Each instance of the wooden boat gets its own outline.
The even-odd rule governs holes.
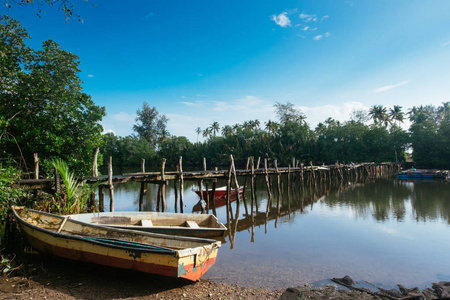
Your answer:
[[[25,237],[31,246],[40,253],[91,263],[127,269],[131,269],[144,272],[178,278],[183,278],[194,281],[199,280],[202,276],[215,262],[220,242],[208,239],[175,236],[113,228],[85,223],[71,219],[67,216],[61,216],[20,207],[13,207],[13,212]]]
[[[214,195],[214,204],[216,208],[226,205],[227,189],[226,185],[225,187],[216,188]],[[203,204],[201,199],[197,204],[195,204],[192,211],[195,212],[199,212],[203,210],[207,203],[206,200],[208,194],[208,199],[211,200],[212,198],[212,190],[208,190],[208,192],[205,190],[202,191],[204,203]],[[233,188],[230,192],[230,202],[232,202],[236,201],[237,197],[236,196],[236,192]],[[239,196],[242,197],[243,191],[243,187],[239,187]],[[201,196],[201,192],[199,190],[195,190],[197,191],[193,191],[200,197]],[[210,209],[212,206],[210,202],[209,207]]]
[[[215,189],[215,198],[217,198],[226,197],[227,191],[227,187],[225,186],[218,188]],[[203,199],[207,200],[206,199],[208,194],[208,198],[211,199],[212,197],[213,191],[211,190],[205,191],[207,190],[203,190],[202,193],[200,191],[198,190],[193,191],[200,197],[201,195],[202,194],[203,194]],[[231,189],[230,192],[230,196],[236,197],[236,193],[235,189]],[[243,187],[240,187],[239,190],[239,195],[241,196],[243,192]]]
[[[193,214],[171,213],[147,212],[104,212],[100,213],[91,213],[72,215],[69,216],[70,219],[88,223],[126,229],[136,230],[157,233],[182,236],[201,237],[223,237],[227,229],[214,215],[208,214]]]
[[[444,170],[419,170],[414,168],[410,168],[412,169],[400,171],[397,176],[398,176],[398,179],[402,179],[421,180],[426,180],[443,179],[447,179],[449,174],[449,172]]]

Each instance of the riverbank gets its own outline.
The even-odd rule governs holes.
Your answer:
[[[193,282],[151,275],[144,273],[70,261],[56,258],[49,258],[45,259],[37,258],[31,263],[23,263],[18,273],[7,276],[0,277],[0,299],[129,299],[133,300],[142,299],[203,299],[207,298],[214,299],[278,299],[284,290],[275,291],[268,289],[248,288],[202,280],[198,282]]]
[[[43,260],[39,257],[31,263],[24,263],[19,270],[21,274],[17,273],[13,276],[6,276],[0,277],[0,299],[118,299],[138,300],[143,299],[269,299],[291,300],[296,299],[396,299],[391,296],[378,295],[360,290],[353,290],[337,289],[332,285],[322,288],[311,288],[306,284],[293,288],[273,290],[266,288],[250,288],[220,283],[204,280],[195,283],[182,280],[178,280],[136,272],[58,259],[50,258]],[[430,297],[424,299],[438,299],[435,294],[427,293]],[[398,297],[406,299],[404,294]],[[349,281],[343,281],[344,286]],[[412,289],[409,291],[418,292]]]

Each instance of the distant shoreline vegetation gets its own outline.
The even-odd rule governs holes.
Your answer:
[[[181,155],[183,159],[183,165],[194,167],[203,166],[203,156],[207,159],[207,167],[226,166],[229,162],[229,155],[233,154],[238,165],[244,167],[248,156],[276,159],[280,165],[289,165],[293,158],[305,163],[309,162],[331,164],[337,162],[402,162],[406,160],[408,149],[412,149],[415,166],[431,168],[449,168],[450,164],[447,159],[450,155],[450,102],[443,103],[440,107],[428,106],[414,107],[405,114],[400,106],[395,105],[390,110],[380,105],[373,105],[369,111],[353,111],[350,120],[342,123],[330,118],[318,124],[313,131],[305,121],[306,117],[302,112],[295,109],[293,103],[282,104],[277,102],[274,106],[279,122],[269,120],[262,125],[258,120],[246,121],[240,124],[221,126],[218,122],[213,122],[207,129],[196,128],[197,135],[204,137],[206,141],[193,143],[185,137],[172,136],[166,129],[168,118],[159,115],[155,107],[151,108],[145,102],[142,110],[138,110],[135,128],[140,128],[136,135],[121,137],[110,133],[103,135],[104,145],[101,149],[104,160],[111,155],[116,166],[139,166],[144,157],[150,166],[158,167],[162,158],[166,158],[168,167],[175,168]],[[409,130],[402,129],[400,125],[404,120],[406,114],[411,122]]]

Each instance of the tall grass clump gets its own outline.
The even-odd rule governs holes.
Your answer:
[[[63,214],[75,214],[79,213],[85,209],[89,200],[91,194],[95,187],[91,187],[83,182],[81,182],[75,177],[74,173],[69,171],[69,168],[66,162],[61,159],[56,159],[51,161],[51,165],[57,170],[61,177],[65,186],[66,194],[65,204],[63,206]]]

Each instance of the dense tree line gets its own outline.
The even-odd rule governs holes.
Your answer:
[[[0,158],[14,160],[19,163],[23,169],[33,171],[33,153],[37,153],[41,159],[41,167],[44,171],[51,168],[49,161],[55,158],[62,158],[72,167],[80,173],[86,173],[92,161],[92,149],[99,146],[102,142],[102,134],[103,129],[99,122],[106,113],[105,108],[95,105],[90,96],[82,91],[82,83],[77,74],[79,70],[79,60],[77,56],[64,50],[54,41],[44,41],[40,50],[32,49],[26,45],[26,41],[29,37],[25,29],[15,20],[11,19],[7,16],[0,16]]]
[[[157,147],[149,147],[155,151],[147,151],[144,156],[138,150],[146,140],[135,137],[115,137],[108,134],[104,150],[105,157],[111,155],[122,164],[139,164],[140,158],[144,157],[157,167],[161,158],[166,158],[169,165],[175,166],[178,162],[179,156],[183,156],[183,164],[196,167],[202,166],[203,157],[207,157],[208,167],[225,166],[229,163],[229,155],[233,154],[238,164],[243,167],[248,156],[277,159],[280,165],[290,165],[293,158],[304,163],[308,162],[331,164],[337,162],[368,162],[405,161],[407,148],[413,147],[413,157],[418,166],[427,167],[446,168],[450,167],[448,160],[450,145],[450,122],[449,101],[438,107],[428,106],[414,107],[407,113],[412,124],[408,132],[400,127],[406,117],[399,105],[389,110],[381,105],[373,105],[369,111],[354,111],[350,120],[343,123],[329,118],[312,130],[306,122],[306,117],[302,112],[295,109],[292,103],[283,104],[275,103],[275,108],[279,122],[267,121],[262,129],[259,120],[251,120],[231,126],[227,125],[221,128],[217,122],[213,122],[210,127],[203,129],[197,128],[196,133],[204,137],[206,141],[192,143],[184,137],[169,136],[168,131],[163,138],[159,137]],[[132,139],[133,143],[124,143],[127,139]],[[109,141],[114,141],[113,148]]]

